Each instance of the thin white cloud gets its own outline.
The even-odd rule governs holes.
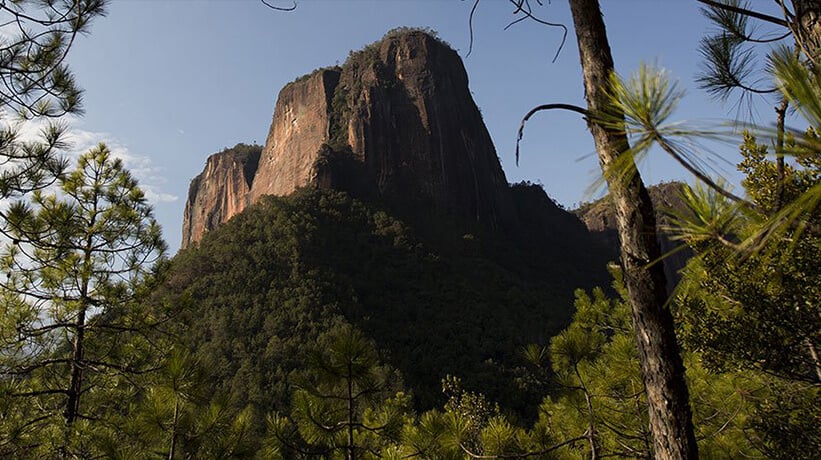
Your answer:
[[[162,189],[167,183],[163,168],[156,166],[149,157],[132,152],[127,145],[121,142],[114,136],[108,133],[87,130],[82,128],[81,122],[75,117],[66,117],[59,121],[68,127],[64,139],[70,146],[65,153],[70,158],[75,158],[102,143],[106,144],[114,157],[121,159],[126,167],[138,181],[140,187],[144,192],[147,200],[153,204],[172,202],[179,200],[178,196],[166,192]],[[10,121],[19,125],[20,140],[36,140],[46,125],[45,121],[36,120],[21,122]],[[0,119],[4,122],[10,122],[7,115],[0,112]]]

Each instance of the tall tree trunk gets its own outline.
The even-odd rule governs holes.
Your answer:
[[[80,412],[80,401],[83,385],[84,353],[86,326],[85,322],[87,313],[92,303],[89,297],[90,279],[92,271],[93,237],[94,227],[96,222],[98,197],[95,191],[92,216],[86,228],[86,235],[84,239],[82,271],[80,282],[80,305],[76,323],[76,330],[73,342],[73,348],[71,362],[71,374],[68,393],[68,399],[65,417],[66,421],[65,440],[66,444],[70,444],[71,429]]]
[[[662,256],[656,237],[655,220],[652,203],[634,163],[629,161],[630,174],[623,176],[613,169],[617,159],[630,148],[625,133],[607,129],[596,122],[595,114],[603,112],[610,104],[608,98],[609,79],[614,67],[598,0],[569,0],[580,52],[588,109],[591,114],[588,124],[594,140],[601,167],[617,212],[617,220],[625,285],[628,291],[640,362],[649,405],[649,417],[655,457],[659,459],[696,459],[698,455],[692,422],[683,364],[676,339],[672,315],[667,306],[666,284],[662,263],[651,264]]]
[[[84,349],[85,324],[86,308],[82,307],[77,318],[77,329],[72,344],[72,354],[70,362],[70,379],[67,393],[68,399],[64,415],[66,422],[63,434],[63,444],[60,449],[60,458],[65,459],[70,458],[70,446],[72,442],[73,434],[73,426],[79,414],[80,402],[80,397],[82,392]]]

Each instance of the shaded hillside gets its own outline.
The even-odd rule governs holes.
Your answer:
[[[423,408],[441,402],[440,379],[448,374],[460,375],[469,388],[480,388],[509,408],[536,407],[541,394],[518,384],[515,368],[520,347],[533,342],[544,344],[571,319],[574,288],[607,282],[591,274],[603,272],[587,265],[591,259],[573,259],[568,253],[590,244],[583,230],[575,238],[533,246],[484,231],[469,233],[457,230],[458,220],[427,221],[426,229],[437,228],[438,238],[419,236],[415,229],[385,212],[355,200],[343,193],[304,189],[289,197],[266,197],[175,258],[161,299],[189,306],[181,318],[186,340],[205,368],[213,372],[214,387],[230,392],[238,404],[251,403],[264,412],[283,405],[288,393],[288,373],[301,366],[300,352],[333,323],[350,322],[375,339],[387,362],[398,368]]]

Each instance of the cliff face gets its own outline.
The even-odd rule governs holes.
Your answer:
[[[355,156],[362,159],[380,195],[389,198],[413,198],[430,204],[437,208],[496,228],[511,219],[511,206],[507,183],[490,137],[469,91],[467,75],[458,54],[431,36],[421,33],[409,33],[384,40],[352,56],[343,69],[335,96],[338,131],[333,131],[332,146],[347,145]]]
[[[184,248],[196,241],[207,231],[215,228],[243,210],[248,205],[248,195],[260,156],[261,148],[256,146],[239,145],[210,156],[207,160],[205,170],[191,181],[184,211],[182,248]]]
[[[491,228],[509,227],[516,219],[509,189],[490,137],[469,91],[467,75],[458,54],[442,42],[423,32],[411,31],[392,34],[356,53],[340,68],[322,69],[289,84],[279,94],[268,136],[257,167],[250,171],[251,180],[237,172],[254,162],[244,161],[227,152],[210,157],[204,172],[193,181],[185,213],[183,248],[199,240],[206,231],[213,229],[265,195],[286,195],[303,186],[341,188],[359,195],[375,196],[390,204],[410,204],[476,221]]]
[[[262,195],[288,195],[296,189],[313,183],[316,175],[315,164],[320,147],[328,140],[331,117],[331,101],[339,79],[339,70],[320,70],[301,80],[288,85],[280,92],[269,131],[250,194],[250,203],[256,202]]]

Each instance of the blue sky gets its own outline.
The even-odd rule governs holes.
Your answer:
[[[586,192],[597,178],[598,164],[584,123],[576,114],[555,112],[536,115],[527,126],[519,167],[514,164],[515,135],[520,119],[533,106],[553,101],[584,105],[581,71],[567,3],[556,0],[534,10],[539,17],[569,26],[567,41],[555,63],[550,62],[561,41],[561,30],[526,22],[502,30],[514,18],[512,5],[502,0],[481,0],[475,16],[473,53],[466,58],[469,42],[468,17],[473,1],[441,0],[298,0],[298,9],[288,13],[274,11],[253,0],[113,0],[107,17],[96,20],[89,35],[80,39],[68,61],[85,93],[85,116],[73,123],[79,147],[104,139],[124,158],[149,192],[173,254],[179,246],[183,208],[190,180],[203,169],[207,156],[239,142],[265,142],[277,94],[285,84],[313,69],[344,62],[349,52],[379,39],[385,32],[400,25],[433,28],[464,57],[471,90],[493,138],[509,182],[524,180],[542,183],[548,194],[566,207],[594,198]],[[735,114],[732,106],[712,101],[692,83],[701,61],[696,46],[709,28],[695,0],[604,0],[602,5],[618,72],[629,75],[642,62],[651,62],[667,69],[688,92],[674,117],[686,120],[719,120]],[[651,155],[641,166],[647,183],[676,179],[691,180],[683,170],[661,155]],[[731,175],[735,158],[731,147],[726,148],[727,164],[714,159],[719,171]],[[772,102],[761,98],[757,105],[763,120],[769,121]]]

